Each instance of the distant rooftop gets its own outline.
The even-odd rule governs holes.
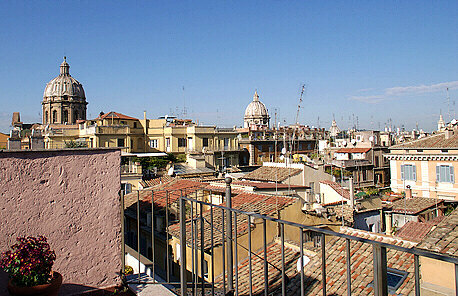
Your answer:
[[[416,149],[414,148],[425,149],[431,148],[435,149],[448,148],[453,148],[458,149],[458,132],[454,130],[454,134],[448,139],[445,138],[445,132],[440,133],[435,135],[433,135],[420,139],[401,144],[395,145],[390,147],[391,150],[400,149]]]
[[[267,166],[263,166],[243,176],[243,179],[249,180],[266,181],[274,182],[276,181],[281,182],[285,180],[289,177],[299,174],[302,170],[294,168],[276,167]]]

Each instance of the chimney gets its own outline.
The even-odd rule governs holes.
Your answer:
[[[353,182],[353,178],[349,178],[349,184],[350,200],[350,204],[351,208],[354,208],[354,195]]]
[[[407,184],[406,189],[406,198],[408,199],[412,198],[412,190],[409,184],[408,186]]]
[[[454,134],[453,130],[449,129],[446,129],[445,132],[445,139],[450,139],[453,135]]]
[[[148,119],[147,118],[146,114],[146,110],[144,110],[144,120]]]

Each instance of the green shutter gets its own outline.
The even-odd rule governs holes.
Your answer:
[[[453,166],[448,167],[450,168],[450,182],[453,183],[454,183],[454,170]]]
[[[405,178],[404,167],[406,166],[402,165],[401,166],[401,180],[404,180]]]
[[[440,182],[440,166],[436,166],[436,182]]]
[[[414,165],[412,165],[413,175],[413,180],[416,181],[417,180],[416,175],[416,166]]]

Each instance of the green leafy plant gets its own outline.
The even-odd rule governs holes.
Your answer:
[[[87,147],[87,144],[82,142],[77,142],[72,140],[72,141],[65,142],[65,148],[83,148]]]
[[[30,237],[18,237],[17,242],[19,243],[12,245],[11,250],[1,253],[0,266],[5,272],[7,272],[14,283],[19,286],[34,286],[49,283],[51,278],[51,270],[56,257],[55,252],[51,250],[46,238],[44,236]]]

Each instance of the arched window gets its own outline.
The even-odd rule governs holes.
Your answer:
[[[68,111],[66,110],[64,110],[63,115],[63,123],[67,123],[68,121]]]
[[[74,111],[73,119],[73,123],[74,123],[79,119],[78,116],[78,111]]]
[[[50,121],[49,118],[49,114],[47,110],[45,113],[44,125],[45,124],[46,124]]]
[[[54,110],[52,114],[53,117],[52,120],[53,123],[57,123],[57,110]]]

